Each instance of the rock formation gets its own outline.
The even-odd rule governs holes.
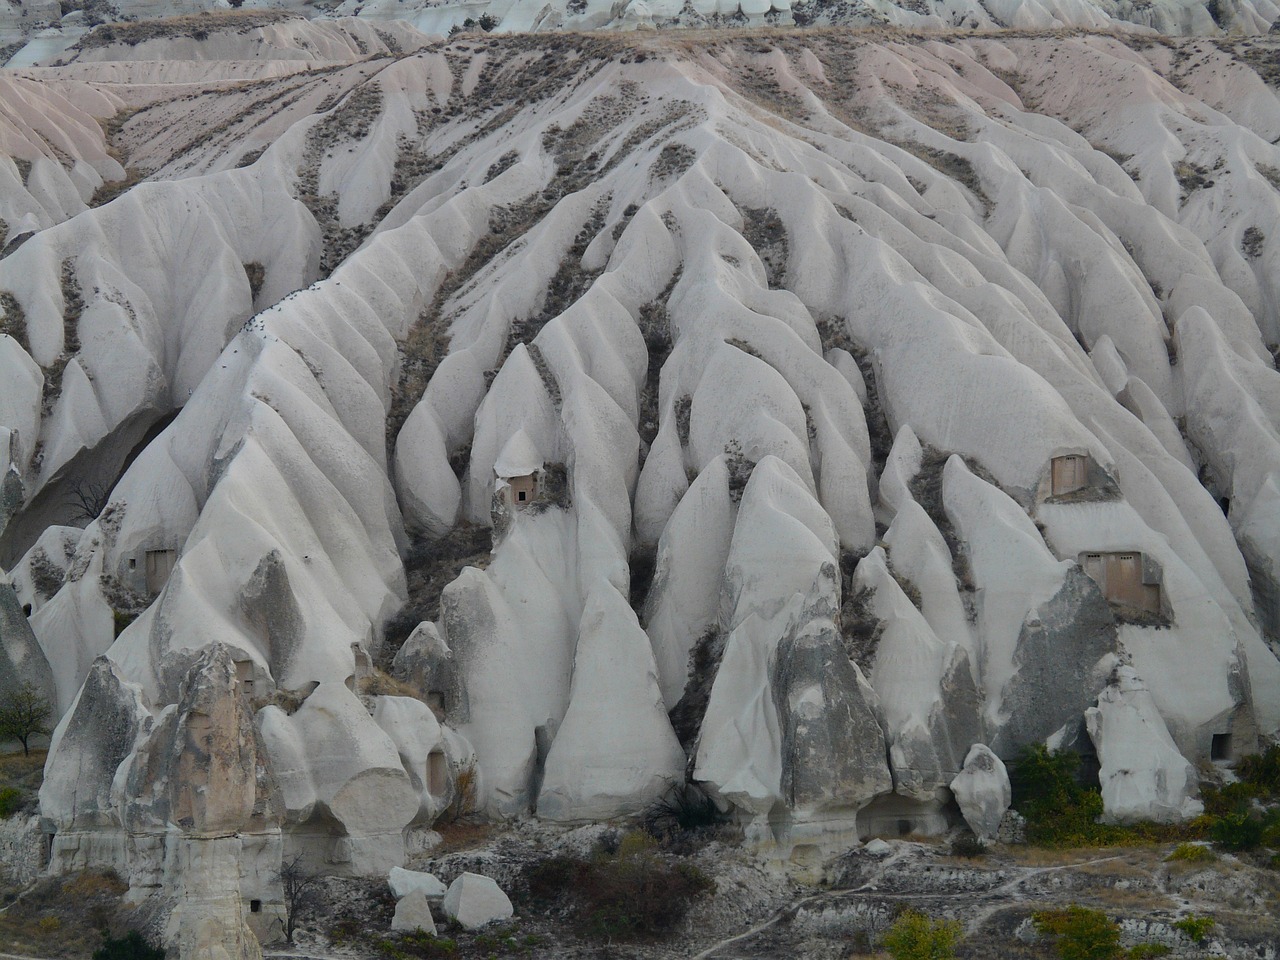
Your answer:
[[[169,932],[184,956],[245,955],[279,933],[281,865],[384,877],[447,811],[574,821],[633,813],[691,780],[768,855],[802,858],[873,833],[944,832],[961,812],[985,836],[1005,799],[998,765],[1032,741],[1097,752],[1108,818],[1194,814],[1196,763],[1246,754],[1280,731],[1280,373],[1280,103],[1266,67],[1275,39],[1154,39],[1147,33],[898,37],[804,30],[769,34],[493,36],[435,42],[371,2],[335,21],[246,11],[196,37],[185,21],[70,36],[75,20],[27,43],[0,81],[0,692],[29,679],[57,705],[42,802],[55,871],[112,867],[142,896],[182,895]],[[503,29],[720,20],[712,9],[625,5],[542,19],[493,3]],[[1020,26],[1115,25],[1120,8],[1023,2],[1010,14]],[[1124,13],[1169,33],[1211,33],[1204,7],[1158,3]],[[942,27],[953,9],[881,5],[889,22]],[[1274,9],[1233,3],[1229,30],[1260,31]],[[421,26],[449,27],[462,7],[403,5]],[[786,14],[819,25],[844,16],[815,2]],[[990,26],[992,13],[954,9],[961,26]]]

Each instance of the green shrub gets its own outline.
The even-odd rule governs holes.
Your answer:
[[[102,944],[93,954],[93,960],[165,960],[166,952],[163,948],[151,945],[137,930],[131,930],[125,936],[118,938],[105,936]]]
[[[955,957],[955,946],[963,938],[963,929],[958,922],[947,920],[933,920],[924,914],[908,910],[898,916],[883,939],[883,946],[895,960],[948,960]]]
[[[1255,849],[1261,845],[1265,828],[1263,821],[1246,813],[1233,813],[1216,818],[1209,833],[1215,844],[1229,851],[1243,851]]]
[[[1121,955],[1119,926],[1100,911],[1073,904],[1064,910],[1040,911],[1033,914],[1033,920],[1039,933],[1052,939],[1061,960],[1114,960]]]
[[[1165,859],[1169,861],[1175,861],[1196,863],[1203,862],[1211,862],[1218,859],[1211,849],[1201,844],[1184,842],[1175,847]]]
[[[1143,943],[1135,946],[1128,951],[1127,956],[1130,960],[1147,960],[1147,958],[1154,958],[1165,957],[1172,952],[1171,948],[1163,944]]]
[[[1210,916],[1199,917],[1194,914],[1189,915],[1174,922],[1172,926],[1184,934],[1196,944],[1202,944],[1216,924],[1215,919]]]
[[[24,794],[19,788],[8,786],[0,789],[0,818],[7,819],[11,817],[21,809],[24,803]]]
[[[1257,788],[1262,792],[1271,796],[1280,795],[1280,745],[1272,745],[1264,753],[1243,756],[1237,764],[1237,773],[1241,780]]]
[[[1026,818],[1028,842],[1045,847],[1127,846],[1199,839],[1205,836],[1212,822],[1211,817],[1201,817],[1186,823],[1161,824],[1150,822],[1121,825],[1098,823],[1103,811],[1103,802],[1098,788],[1081,786],[1075,778],[1080,758],[1070,751],[1052,752],[1038,742],[1024,748],[1010,766],[1010,776],[1013,789],[1013,807]]]
[[[1261,797],[1264,793],[1256,784],[1239,781],[1219,788],[1212,785],[1203,786],[1202,795],[1206,814],[1217,817],[1232,814],[1245,814],[1252,808],[1253,800]]]

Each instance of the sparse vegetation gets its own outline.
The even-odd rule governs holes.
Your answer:
[[[29,567],[33,590],[41,597],[47,600],[53,597],[63,585],[65,578],[65,571],[52,561],[43,547],[37,547],[32,553],[29,563]]]
[[[1250,226],[1242,233],[1241,245],[1242,251],[1246,259],[1253,260],[1261,256],[1266,235],[1256,226]]]
[[[1192,192],[1214,186],[1214,180],[1210,177],[1210,172],[1206,167],[1183,158],[1174,165],[1174,174],[1182,190],[1182,201],[1186,200]]]
[[[580,931],[594,938],[610,940],[640,939],[668,932],[679,925],[694,902],[714,889],[714,882],[696,867],[662,852],[654,838],[638,831],[624,835],[614,850],[600,849],[588,858],[556,856],[535,863],[524,871],[531,900],[545,907],[556,905],[566,909]]]
[[[115,873],[90,871],[67,876],[43,877],[30,887],[0,915],[0,944],[9,952],[31,956],[79,958],[88,958],[104,945],[105,939],[126,939],[131,928],[121,908],[121,899],[128,887]]]
[[[1172,925],[1175,929],[1187,936],[1191,941],[1197,944],[1202,944],[1216,925],[1216,920],[1211,916],[1198,916],[1194,914],[1189,915],[1176,921]]]
[[[1171,862],[1198,863],[1207,863],[1215,861],[1217,857],[1209,847],[1199,843],[1183,842],[1176,846],[1165,859]]]
[[[949,960],[955,956],[955,948],[963,936],[963,929],[959,923],[949,920],[934,920],[924,914],[913,911],[906,911],[898,916],[884,938],[883,945],[894,960]]]
[[[131,930],[121,937],[104,936],[103,944],[93,953],[93,960],[165,960],[166,952],[163,948],[151,945],[137,930]]]
[[[263,264],[256,261],[242,264],[250,286],[251,298],[256,302],[265,281],[265,268]]]
[[[298,855],[282,862],[275,879],[280,883],[286,912],[285,927],[286,940],[292,944],[297,920],[301,911],[314,900],[321,877],[305,865],[302,855]]]
[[[21,789],[10,786],[0,787],[0,819],[8,819],[21,810],[25,801],[25,795]]]
[[[644,812],[641,821],[642,830],[654,839],[669,846],[673,843],[694,839],[696,835],[710,836],[728,820],[707,794],[695,784],[673,784],[670,791]]]
[[[1100,911],[1073,904],[1062,910],[1038,911],[1033,916],[1036,928],[1041,935],[1050,938],[1061,960],[1113,960],[1121,956],[1119,926]]]
[[[0,335],[7,335],[13,338],[24,350],[29,352],[30,348],[27,336],[27,328],[25,312],[16,297],[9,291],[0,290],[0,310],[4,311],[0,319]]]

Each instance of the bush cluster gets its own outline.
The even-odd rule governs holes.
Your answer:
[[[894,960],[950,960],[955,957],[955,947],[963,937],[963,929],[958,922],[947,920],[934,920],[924,914],[914,911],[906,911],[898,916],[883,939],[883,946]]]
[[[601,848],[589,857],[555,856],[530,865],[524,873],[530,899],[544,905],[564,905],[582,933],[603,939],[636,939],[667,933],[680,923],[696,900],[714,890],[714,881],[695,866],[664,853],[653,838],[640,831],[625,834],[615,849]]]
[[[1140,943],[1127,950],[1121,948],[1120,926],[1101,911],[1073,904],[1064,909],[1039,911],[1032,916],[1037,932],[1051,942],[1061,960],[1141,960],[1169,955],[1171,949],[1164,944]]]
[[[1216,846],[1233,852],[1280,846],[1280,809],[1265,809],[1280,800],[1280,746],[1273,746],[1264,753],[1243,758],[1237,766],[1238,782],[1219,788],[1207,786],[1202,790],[1206,814],[1183,823],[1168,824],[1144,823],[1117,825],[1097,823],[1104,809],[1099,788],[1080,784],[1077,778],[1079,756],[1069,751],[1051,752],[1041,743],[1026,746],[1011,765],[1013,807],[1027,819],[1027,840],[1043,847],[1122,846],[1169,842],[1181,844],[1169,858],[1177,860],[1211,860],[1212,854],[1186,842],[1211,838]]]

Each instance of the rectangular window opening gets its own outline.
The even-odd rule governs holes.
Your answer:
[[[1215,761],[1222,761],[1231,759],[1231,738],[1230,734],[1216,734],[1212,736],[1211,747],[1211,759]]]

